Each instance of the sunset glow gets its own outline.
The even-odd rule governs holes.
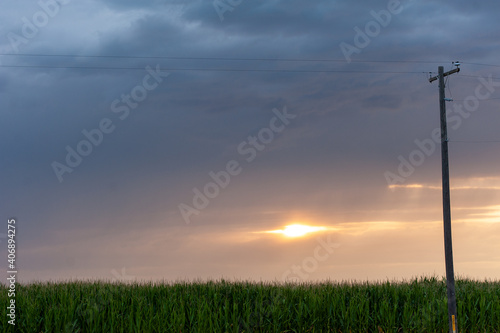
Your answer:
[[[327,228],[326,227],[316,226],[311,226],[299,224],[291,224],[293,225],[288,225],[283,228],[285,229],[279,230],[274,230],[265,232],[268,233],[275,233],[282,234],[287,237],[301,237],[306,235],[310,233],[327,230]]]

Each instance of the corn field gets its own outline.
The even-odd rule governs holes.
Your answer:
[[[16,289],[16,326],[8,325],[8,317],[3,315],[0,321],[0,332],[220,332],[442,332],[448,332],[446,280],[434,277],[416,279],[405,282],[356,283],[336,282],[289,284],[216,281],[201,282],[151,283],[122,284],[118,283],[83,281],[76,282],[19,284]],[[456,284],[458,318],[459,332],[500,332],[500,282],[457,279]],[[3,310],[8,306],[7,288],[3,284],[0,288],[0,303]]]

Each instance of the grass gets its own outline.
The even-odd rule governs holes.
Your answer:
[[[16,301],[16,326],[9,325],[7,316],[3,315],[0,321],[0,332],[219,332],[448,332],[446,289],[446,280],[436,278],[420,278],[408,282],[360,283],[341,283],[291,284],[214,281],[193,283],[179,282],[172,284],[125,284],[96,282],[37,283],[17,286]],[[459,326],[460,332],[500,332],[500,282],[461,279],[456,281]],[[3,284],[0,288],[0,307],[5,310],[9,301],[6,288]]]

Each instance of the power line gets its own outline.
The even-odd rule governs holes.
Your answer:
[[[213,60],[236,61],[274,61],[309,62],[346,62],[346,59],[328,59],[298,58],[248,58],[226,57],[201,57],[179,56],[159,56],[119,55],[93,55],[71,54],[39,54],[17,53],[0,53],[0,56],[29,57],[56,57],[79,58],[111,58],[134,59],[156,59],[179,60]],[[414,63],[429,64],[444,63],[448,61],[405,60],[353,60],[350,62],[359,63]],[[469,62],[461,62],[464,64],[474,65],[479,66],[500,67],[500,65]]]
[[[481,101],[496,100],[500,100],[500,97],[496,98],[493,98],[481,99]],[[463,102],[467,100],[464,99],[460,100],[454,99],[453,98],[453,102]]]
[[[246,58],[224,57],[195,57],[173,56],[141,56],[109,55],[92,55],[48,54],[23,54],[0,54],[0,56],[32,57],[55,57],[78,58],[107,58],[130,59],[154,59],[177,60],[211,60],[234,61],[272,61],[295,62],[340,62],[345,63],[346,59],[322,59],[300,58]],[[416,63],[429,64],[442,63],[442,61],[429,61],[407,60],[353,60],[350,62],[359,63]]]
[[[458,143],[500,143],[500,140],[450,140],[447,142]]]
[[[302,70],[280,69],[245,69],[217,68],[163,68],[162,71],[203,71],[226,72],[280,72],[303,73],[346,73],[381,74],[420,74],[426,72],[408,71],[383,71],[353,70]],[[35,65],[0,65],[0,68],[30,68],[53,69],[79,69],[102,70],[144,70],[144,67],[115,67],[97,66],[99,67],[91,66],[57,66]]]
[[[20,53],[16,54],[8,53],[2,53],[0,56],[17,57],[77,58],[100,59],[147,59],[180,60],[228,61],[292,62],[315,62],[338,63],[345,63],[346,59],[325,59],[303,58],[248,58],[226,57],[201,57],[179,56],[150,56],[128,55],[92,55],[70,54],[36,54]],[[179,69],[171,68],[167,70],[174,71],[235,71],[246,72],[250,71],[263,72],[280,72],[343,73],[385,73],[409,74],[416,73],[426,73],[428,72],[398,71],[353,71],[331,70],[297,70],[235,69],[177,68]],[[0,67],[15,68],[54,68],[77,69],[106,69],[129,70],[143,69],[144,68],[126,67],[96,67],[90,66],[86,67],[82,66],[52,66],[30,65],[0,65]],[[352,60],[353,63],[402,63],[427,64],[444,63],[441,61],[404,60]],[[478,63],[466,62],[461,62],[464,64],[495,67],[500,67],[500,65]],[[459,75],[463,77],[479,78],[482,76],[468,75]],[[496,77],[492,79],[500,79]]]
[[[496,67],[500,67],[500,65],[488,64],[480,63],[476,63],[462,62],[462,64],[474,65],[479,66],[483,66]]]
[[[459,74],[457,75],[461,77],[476,78],[484,78],[484,76],[472,75],[467,75]],[[492,77],[491,79],[500,80],[500,78],[496,77]]]

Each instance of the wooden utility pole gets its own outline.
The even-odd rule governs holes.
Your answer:
[[[450,195],[449,169],[448,150],[447,122],[446,115],[446,105],[444,77],[461,71],[457,64],[457,68],[445,73],[442,65],[438,67],[438,76],[429,78],[429,83],[439,79],[439,94],[440,112],[441,134],[442,177],[443,211],[444,239],[447,288],[449,324],[449,333],[455,333],[458,331],[457,324],[457,310],[455,290],[455,285],[453,261],[451,222]]]

